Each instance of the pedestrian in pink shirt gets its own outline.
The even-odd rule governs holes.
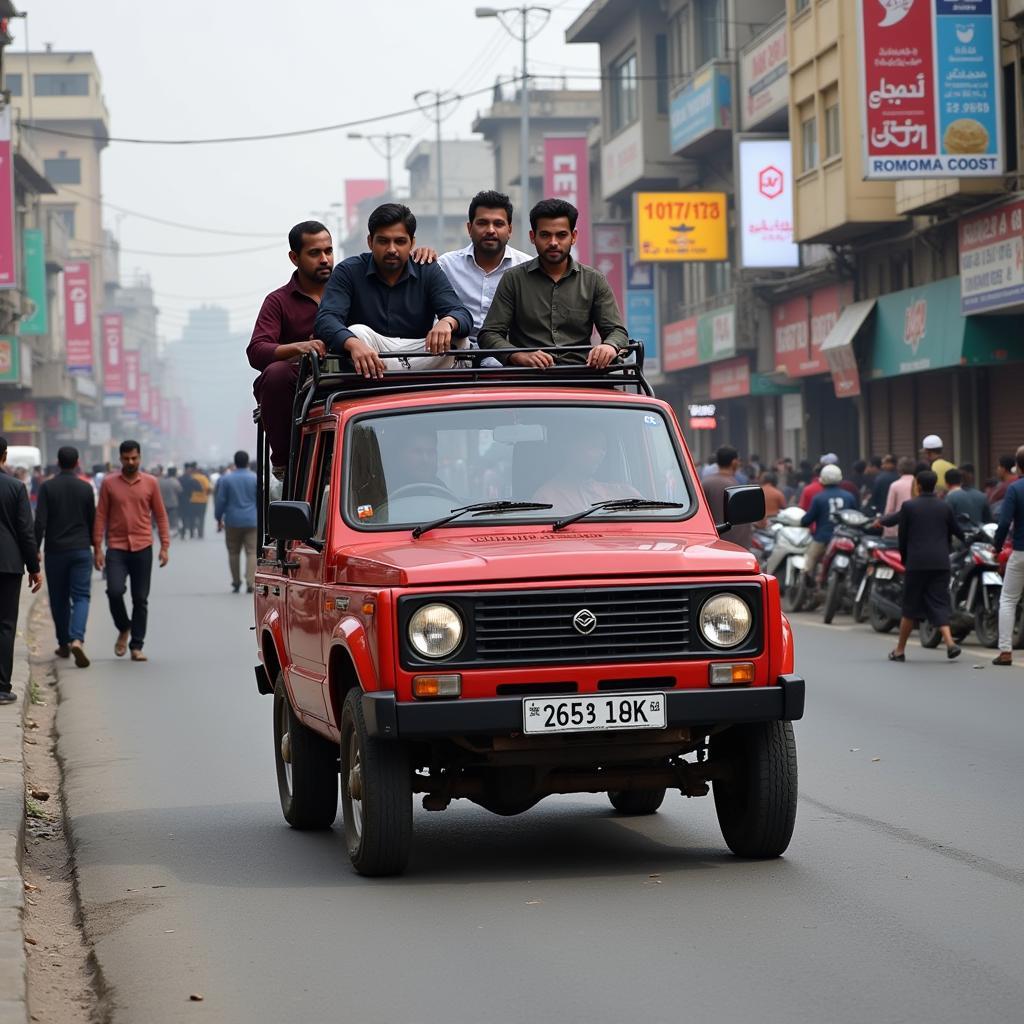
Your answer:
[[[899,511],[902,505],[913,497],[913,490],[915,482],[914,472],[916,464],[913,458],[903,457],[898,461],[897,468],[900,477],[890,485],[883,515],[888,516]],[[898,533],[898,527],[885,527],[883,535],[887,537],[896,537]]]

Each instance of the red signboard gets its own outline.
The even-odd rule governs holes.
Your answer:
[[[148,423],[151,421],[151,393],[150,376],[146,373],[140,373],[139,378],[139,417],[141,422]]]
[[[544,197],[563,199],[578,209],[576,255],[580,262],[590,265],[592,248],[589,203],[589,155],[586,135],[546,135],[544,139]]]
[[[626,252],[628,241],[628,228],[622,224],[594,224],[593,229],[593,264],[605,277],[616,299],[620,313],[625,310],[626,258]],[[580,256],[582,262],[588,262]]]
[[[809,300],[805,294],[776,305],[772,308],[772,315],[776,370],[786,372],[788,376],[795,378],[806,374],[803,368],[808,363],[810,331]]]
[[[710,368],[710,398],[717,400],[746,396],[751,393],[751,379],[749,357],[744,356],[712,364]]]
[[[664,371],[675,371],[697,366],[700,362],[698,342],[698,324],[695,318],[670,323],[665,325],[662,332],[662,347],[661,358]]]
[[[91,266],[87,261],[66,263],[64,269],[65,331],[67,366],[70,372],[90,374],[93,369],[92,317],[91,302]]]
[[[379,179],[346,179],[345,184],[345,222],[347,230],[347,234],[351,234],[360,227],[360,204],[368,200],[378,198],[383,201],[387,190],[387,181]],[[336,246],[340,240],[335,240]]]
[[[138,416],[140,403],[140,353],[136,350],[125,350],[124,357],[125,401],[124,414],[131,416]]]
[[[122,398],[124,391],[123,315],[119,313],[105,313],[102,317],[104,392],[108,398]]]
[[[11,107],[6,105],[0,113],[0,289],[9,289],[17,286],[17,270],[15,240],[15,222],[13,165],[11,135]]]

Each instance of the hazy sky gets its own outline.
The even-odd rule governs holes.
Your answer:
[[[26,0],[31,49],[92,50],[100,67],[113,136],[190,138],[272,132],[344,122],[412,107],[414,93],[423,89],[452,89],[462,93],[491,86],[498,74],[511,75],[519,66],[519,46],[494,19],[475,19],[476,0],[358,0],[302,0],[289,4],[259,0],[217,0],[170,7],[150,0],[104,0],[89,5],[78,0]],[[298,220],[323,214],[342,197],[345,177],[384,177],[384,162],[365,142],[348,140],[345,130],[294,139],[240,144],[171,147],[112,143],[103,153],[103,200],[127,209],[214,230],[211,234],[166,227],[107,209],[104,222],[120,236],[122,277],[129,281],[137,269],[148,272],[157,291],[163,336],[176,339],[190,305],[213,300],[230,308],[233,330],[250,330],[261,297],[288,277],[286,230]],[[564,30],[587,5],[585,0],[549,0],[555,10],[545,29],[530,43],[530,71],[537,75],[596,74],[597,47],[564,44]],[[468,139],[475,112],[490,105],[486,94],[464,100],[446,123],[446,136]],[[415,139],[432,135],[432,125],[419,113],[366,125],[361,131],[408,131]],[[197,254],[264,247],[266,251],[227,256],[158,257],[132,254],[130,250]],[[25,47],[24,23],[13,21],[14,51]],[[232,237],[219,231],[264,233],[266,237]]]

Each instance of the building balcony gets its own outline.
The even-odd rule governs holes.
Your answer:
[[[1007,194],[1004,178],[971,179],[926,179],[897,181],[895,191],[895,204],[897,212],[903,215],[931,213],[969,207],[986,198]]]
[[[33,373],[32,396],[36,399],[51,399],[72,400],[76,397],[75,382],[68,373],[63,357],[59,360],[48,360],[36,365]]]
[[[711,61],[674,89],[670,98],[670,149],[673,154],[688,157],[696,157],[731,141],[733,126],[734,63],[725,61]]]

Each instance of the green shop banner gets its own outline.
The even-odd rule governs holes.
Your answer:
[[[25,229],[23,233],[23,249],[25,269],[25,294],[31,307],[31,313],[22,320],[18,328],[19,335],[44,335],[48,333],[48,313],[46,297],[46,274],[43,230],[38,229]]]
[[[957,366],[988,366],[1024,358],[1024,317],[963,317],[960,312],[960,279],[957,277],[880,297],[877,302],[871,362],[871,377],[876,379]]]
[[[700,316],[698,320],[698,344],[699,362],[703,364],[733,357],[737,355],[735,306],[729,306],[713,310]]]

